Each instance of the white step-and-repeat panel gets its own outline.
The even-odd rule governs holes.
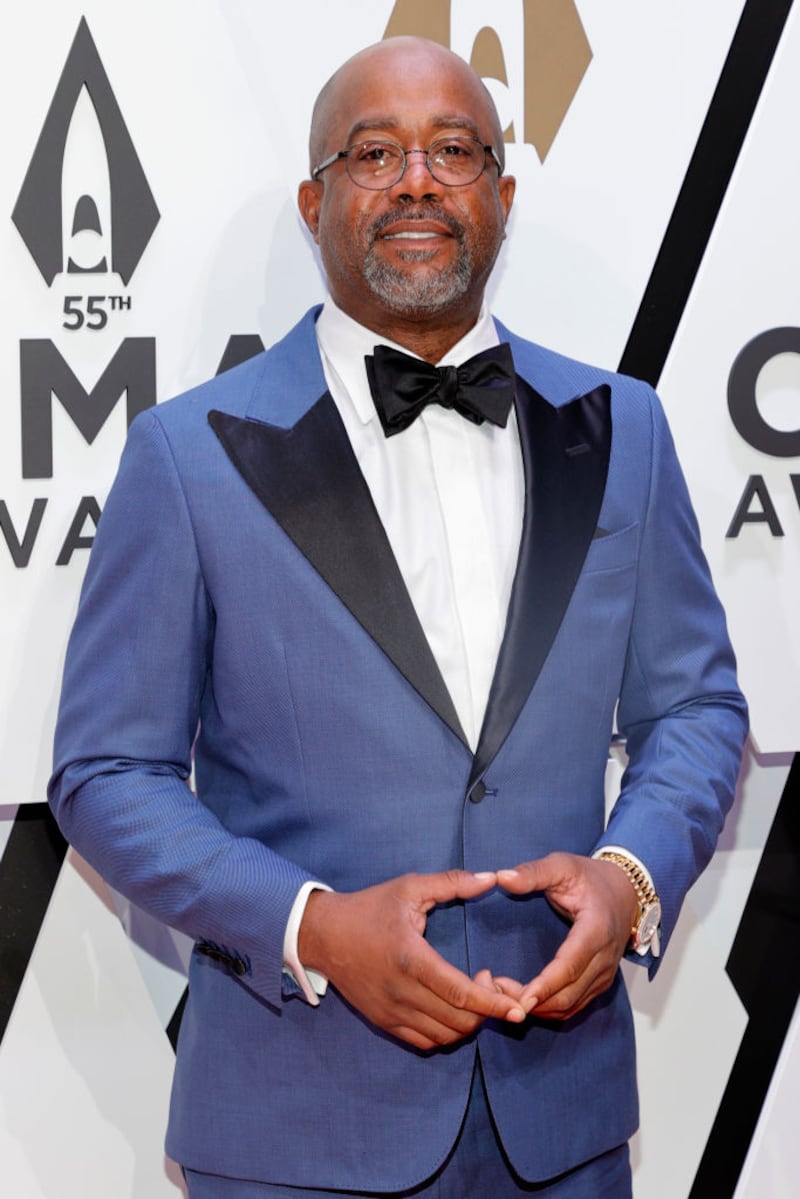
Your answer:
[[[142,0],[135,6],[38,0],[7,15],[0,45],[0,108],[4,114],[0,206],[0,580],[3,607],[0,670],[0,1189],[15,1199],[168,1199],[180,1195],[178,1172],[161,1149],[187,951],[185,941],[133,910],[62,844],[43,805],[64,648],[93,536],[131,417],[277,339],[325,291],[317,259],[295,209],[296,183],[307,174],[307,130],[313,98],[334,67],[362,46],[397,32],[434,37],[473,63],[493,93],[506,131],[508,168],[518,179],[517,203],[490,297],[495,311],[518,332],[568,353],[643,375],[660,387],[693,494],[716,582],[726,604],[754,724],[735,807],[711,867],[692,891],[664,968],[651,986],[640,971],[627,971],[639,1036],[643,1126],[633,1145],[637,1199],[783,1199],[797,1192],[788,1122],[798,1106],[797,960],[799,800],[800,657],[800,303],[798,299],[800,162],[793,118],[800,107],[800,15],[789,0],[680,0],[643,6],[639,0],[301,0],[290,6],[251,0]]]

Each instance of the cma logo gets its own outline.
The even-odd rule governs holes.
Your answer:
[[[592,50],[573,0],[524,0],[516,5],[492,6],[493,27],[474,19],[474,5],[461,0],[396,0],[384,36],[411,35],[425,37],[449,48],[467,60],[488,87],[497,106],[507,143],[524,142],[534,146],[541,162],[547,157],[592,58]]]
[[[794,364],[800,363],[800,328],[781,327],[768,330],[753,338],[738,355],[731,370],[728,383],[728,408],[733,423],[738,433],[753,449],[775,458],[800,458],[800,427],[792,430],[781,430],[768,423],[759,408],[758,385],[763,371],[787,354]],[[784,530],[763,474],[750,475],[726,535],[727,538],[737,538],[744,524],[766,525],[773,537],[784,537]],[[789,480],[797,504],[800,509],[800,474],[790,473]]]
[[[48,287],[59,273],[75,275],[115,272],[127,287],[159,220],[159,212],[85,19],[81,19],[11,217]]]
[[[20,342],[23,478],[45,480],[53,477],[53,402],[56,398],[88,444],[92,443],[118,403],[125,397],[127,423],[156,403],[156,344],[153,338],[125,338],[93,387],[85,388],[50,339],[31,339]],[[20,569],[29,566],[46,515],[52,508],[47,495],[30,499],[26,517],[15,524],[8,502],[0,498],[0,545],[4,540],[14,565]],[[102,507],[95,496],[83,496],[77,505],[55,562],[57,566],[68,565],[75,551],[90,549],[94,537],[87,525],[98,526]],[[216,373],[223,372],[264,350],[259,335],[231,335]]]

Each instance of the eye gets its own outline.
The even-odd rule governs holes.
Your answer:
[[[392,143],[373,141],[361,144],[351,149],[350,154],[355,163],[378,170],[394,166],[402,160],[402,152],[400,148]]]
[[[430,155],[440,162],[446,162],[451,165],[472,161],[477,156],[478,143],[471,139],[454,137],[437,141],[430,147]]]

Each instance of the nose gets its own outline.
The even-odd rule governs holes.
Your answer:
[[[404,173],[400,180],[391,189],[397,199],[414,201],[418,200],[435,198],[440,195],[442,185],[435,180],[427,165],[427,151],[419,149],[406,150],[406,165]]]

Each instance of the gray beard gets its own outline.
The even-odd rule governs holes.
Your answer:
[[[370,252],[366,255],[364,273],[365,281],[374,295],[379,298],[390,311],[403,316],[431,315],[441,311],[465,295],[471,285],[472,259],[468,249],[463,246],[456,263],[435,274],[403,270],[380,261]],[[417,261],[424,261],[427,251],[420,251]]]

